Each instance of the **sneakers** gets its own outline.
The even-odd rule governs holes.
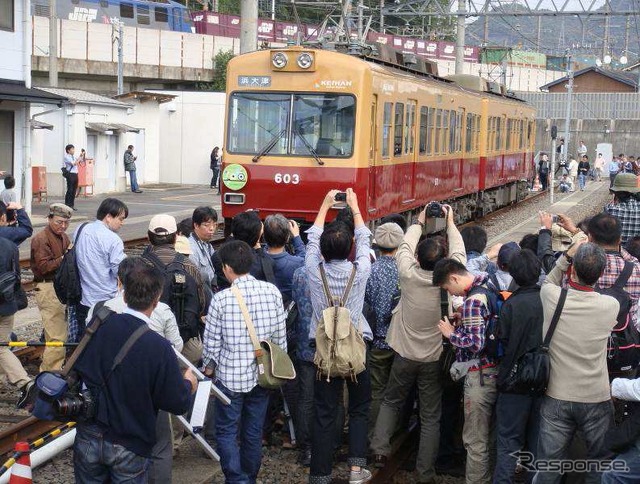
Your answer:
[[[363,484],[368,482],[371,480],[372,476],[371,472],[364,468],[359,471],[350,471],[349,484]]]
[[[31,380],[22,387],[20,396],[17,402],[16,407],[20,409],[25,408],[32,406],[35,401],[37,387],[35,385],[35,380]]]

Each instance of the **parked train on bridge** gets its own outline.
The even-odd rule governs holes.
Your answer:
[[[222,211],[225,221],[248,208],[259,210],[262,217],[275,212],[306,223],[314,220],[320,202],[327,190],[353,188],[359,193],[364,220],[374,221],[394,211],[410,215],[432,200],[447,201],[453,205],[460,222],[474,218],[524,198],[528,192],[527,185],[533,174],[535,128],[533,107],[478,77],[458,77],[459,83],[368,57],[348,55],[334,51],[292,47],[283,49],[263,50],[235,57],[229,62],[227,76],[227,103],[224,164],[221,177]]]
[[[116,23],[119,21],[128,26],[187,32],[196,32],[188,9],[183,5],[172,0],[143,1],[139,0],[56,0],[56,17],[63,19],[110,24]],[[50,2],[46,0],[32,0],[32,15],[39,16],[50,16]]]

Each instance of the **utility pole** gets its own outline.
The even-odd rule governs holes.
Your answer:
[[[255,51],[257,49],[258,39],[257,25],[258,19],[258,4],[257,0],[241,0],[241,13],[240,11],[241,18],[240,25],[241,29],[240,36],[240,53],[242,54]]]
[[[463,74],[464,60],[465,34],[466,5],[465,0],[458,0],[457,32],[456,40],[455,63],[455,75]]]
[[[609,52],[609,37],[610,23],[610,19],[609,15],[606,15],[605,18],[604,36],[603,45],[602,57],[604,60],[604,58]],[[605,9],[608,13],[608,2],[605,2]]]
[[[124,93],[123,76],[124,65],[123,58],[123,24],[121,21],[117,21],[112,24],[112,42],[117,42],[117,94],[120,95]]]
[[[384,15],[383,11],[384,5],[384,0],[380,0],[380,32],[384,34],[385,33],[384,22]],[[423,18],[423,23],[424,21],[424,16]]]
[[[275,0],[271,0],[271,20],[274,21],[275,21]]]
[[[629,37],[630,27],[631,17],[627,15],[626,19],[625,28],[624,49],[624,53],[626,54],[628,50],[629,44]]]
[[[56,4],[56,0],[49,0],[49,6],[50,10],[49,17],[49,83],[50,87],[58,87],[58,71],[57,48],[57,27]],[[29,13],[25,13],[26,16]]]
[[[567,68],[567,77],[568,81],[566,86],[567,90],[567,98],[566,109],[565,126],[564,143],[562,151],[565,161],[568,161],[568,152],[570,144],[570,128],[572,109],[573,81],[574,81],[572,64],[570,51],[567,50],[566,58]],[[567,164],[564,166],[568,166],[568,162]]]
[[[364,7],[363,0],[359,0],[358,5],[358,21],[357,25],[358,31],[358,39],[361,43],[364,39],[363,38],[363,28],[364,30],[363,21],[363,13]]]
[[[537,30],[536,43],[535,48],[539,49],[541,44],[541,23],[542,17],[538,17],[537,22]]]

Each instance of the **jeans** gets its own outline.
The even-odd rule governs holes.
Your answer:
[[[232,392],[218,381],[217,386],[231,401],[230,405],[226,405],[216,399],[216,428],[217,450],[220,456],[220,461],[225,477],[225,484],[246,484],[255,483],[261,466],[262,452],[262,430],[268,404],[268,391],[256,385],[249,393]]]
[[[466,484],[487,484],[491,482],[492,470],[492,455],[494,451],[494,442],[492,435],[495,405],[497,397],[496,380],[497,369],[495,367],[482,370],[482,382],[480,371],[470,371],[464,381],[464,414],[465,418],[463,430],[463,442],[467,451],[466,470]]]
[[[314,411],[314,384],[316,377],[316,367],[311,362],[303,361],[299,361],[297,368],[297,382],[299,387],[298,392],[299,395],[297,408],[298,412],[298,425],[296,428],[297,434],[298,448],[302,451],[310,450],[311,446],[311,432],[313,423]]]
[[[103,432],[94,424],[80,424],[77,428],[77,432],[74,444],[74,468],[75,482],[81,484],[101,484],[108,482],[115,484],[143,484],[148,482],[148,474],[150,459],[136,454],[120,445],[104,440]]]
[[[640,439],[638,442],[625,452],[617,456],[614,461],[615,463],[624,462],[628,468],[628,472],[617,470],[616,471],[612,470],[602,473],[602,484],[637,484],[640,480]]]
[[[370,371],[372,400],[371,403],[369,425],[369,436],[372,437],[379,410],[385,394],[385,389],[387,385],[394,360],[395,353],[393,350],[373,349],[369,353],[369,357],[368,366]]]
[[[347,463],[351,466],[366,466],[368,421],[371,398],[371,385],[369,368],[357,375],[357,382],[350,379],[332,378],[328,383],[326,376],[315,381],[314,396],[315,415],[312,439],[312,449],[310,479],[311,483],[329,484],[331,480],[332,464],[335,440],[335,427],[342,388],[346,380],[348,390],[349,406],[348,410],[349,420],[349,457]]]
[[[613,407],[611,401],[596,403],[581,403],[559,400],[546,396],[542,402],[537,455],[537,460],[562,460],[567,458],[567,451],[575,433],[579,430],[586,444],[587,450],[587,459],[594,460],[601,460],[606,458],[607,452],[603,445],[605,434],[612,421],[613,415]],[[559,473],[545,472],[537,472],[533,482],[537,484],[559,483],[562,477]],[[601,483],[601,473],[591,472],[587,476],[585,483]]]
[[[420,407],[420,440],[417,461],[418,477],[420,481],[427,481],[435,478],[434,466],[437,455],[440,430],[440,424],[442,389],[440,379],[440,362],[416,362],[396,355],[392,367],[384,397],[376,423],[371,446],[373,453],[388,456],[391,452],[391,438],[396,428],[398,419],[407,398],[413,386],[417,382]]]
[[[70,206],[68,207],[74,208],[77,187],[78,187],[78,173],[69,173],[66,178],[67,182],[67,188],[65,196],[65,205]]]
[[[529,395],[524,395],[504,393],[499,393],[496,407],[497,425],[497,459],[493,482],[495,484],[507,484],[512,483],[517,459],[509,454],[524,450],[532,453],[535,459],[537,448],[540,414],[540,409],[542,398]],[[527,483],[532,479],[534,475],[528,475]]]
[[[156,442],[152,450],[152,458],[149,471],[149,484],[171,484],[172,480],[173,449],[172,440],[172,431],[169,413],[159,410],[156,422]]]
[[[616,178],[617,174],[617,172],[615,173],[611,173],[609,174],[610,180],[610,189],[613,186],[615,178]]]
[[[129,171],[130,178],[131,192],[135,192],[139,190],[139,186],[137,181],[137,177],[136,170],[133,170]]]
[[[73,342],[79,342],[82,338],[88,321],[86,321],[90,308],[79,303],[75,307],[75,316],[77,328],[77,339]]]
[[[214,188],[214,187],[219,189],[219,175],[220,169],[221,168],[217,167],[216,168],[212,168],[212,176],[210,184],[210,188]]]
[[[543,191],[547,189],[548,185],[548,172],[544,172],[540,171],[539,174],[539,179],[541,186],[541,188]]]
[[[586,181],[587,175],[584,173],[579,173],[578,178],[579,186],[581,190],[585,190],[584,189],[586,185]]]

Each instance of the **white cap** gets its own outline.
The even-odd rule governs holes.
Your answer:
[[[167,214],[161,214],[153,216],[149,223],[148,231],[156,234],[157,235],[168,235],[173,234],[177,232],[177,226],[176,221],[174,217]]]

